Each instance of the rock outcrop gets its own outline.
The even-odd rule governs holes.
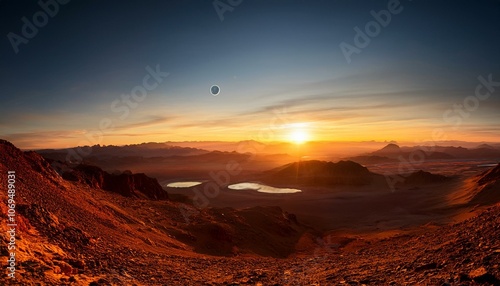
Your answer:
[[[104,171],[99,167],[81,164],[71,170],[62,173],[63,178],[70,181],[77,181],[85,183],[94,188],[97,188],[113,192],[129,197],[136,197],[147,198],[155,200],[164,200],[168,199],[168,195],[166,191],[162,189],[161,185],[158,183],[157,179],[151,178],[142,173],[132,174],[125,173],[119,174],[111,174]]]

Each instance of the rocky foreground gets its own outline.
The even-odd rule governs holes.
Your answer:
[[[154,193],[148,193],[149,188],[133,187],[134,180],[128,180],[127,193],[120,193],[111,187],[107,191],[100,188],[102,180],[86,180],[85,168],[66,176],[36,153],[21,151],[3,140],[0,144],[0,184],[5,191],[7,184],[7,171],[16,170],[16,269],[15,280],[8,277],[7,260],[11,251],[8,246],[11,239],[6,222],[0,225],[2,239],[1,258],[5,272],[0,278],[0,285],[500,285],[500,204],[477,209],[477,215],[459,223],[445,226],[428,225],[410,233],[398,234],[388,238],[357,236],[336,237],[323,235],[300,224],[300,219],[277,208],[259,208],[243,210],[223,209],[196,210],[191,206],[169,200],[154,187]],[[470,195],[477,203],[483,197],[491,198],[495,192],[500,192],[498,174],[499,166],[476,180],[481,187],[478,193]],[[2,221],[7,221],[8,208],[6,192],[0,204]],[[159,197],[163,200],[152,200]]]
[[[58,247],[28,235],[23,238],[27,258],[19,264],[20,273],[12,285],[36,285],[40,282],[44,285],[500,285],[500,247],[499,243],[500,231],[500,206],[495,206],[478,216],[461,223],[428,231],[419,235],[408,235],[379,240],[356,240],[342,247],[327,242],[311,255],[283,259],[251,257],[216,257],[210,256],[169,254],[151,249],[140,250],[133,247],[109,244],[103,241],[92,242],[74,253],[69,242],[57,241]],[[79,236],[75,234],[68,234],[68,239],[78,240]],[[7,284],[7,279],[3,276],[2,282]]]

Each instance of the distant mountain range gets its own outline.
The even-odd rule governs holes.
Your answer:
[[[475,148],[469,148],[449,146],[424,146],[402,147],[392,143],[379,150],[371,152],[367,154],[346,158],[348,159],[363,164],[388,163],[403,160],[409,161],[412,156],[416,160],[436,160],[459,159],[483,159],[500,160],[500,147],[496,147],[488,144],[483,144],[479,145]]]
[[[119,146],[110,145],[106,146],[97,145],[91,146],[82,146],[73,148],[61,149],[45,149],[37,150],[36,152],[48,158],[64,161],[69,152],[67,151],[82,149],[82,153],[88,154],[88,156],[111,157],[125,157],[138,156],[146,158],[154,157],[175,156],[183,156],[198,155],[207,153],[210,151],[189,147],[183,147],[170,145],[166,143],[157,143],[152,142],[147,143]]]
[[[138,157],[143,158],[152,158],[178,156],[192,156],[201,155],[216,151],[221,152],[235,152],[244,154],[248,153],[257,154],[261,156],[274,155],[284,155],[305,158],[317,160],[351,160],[363,164],[393,162],[401,156],[408,158],[411,153],[424,152],[426,160],[461,159],[500,159],[500,143],[476,143],[451,141],[450,145],[406,146],[401,147],[393,142],[384,146],[379,142],[309,142],[299,145],[286,142],[270,142],[264,143],[253,140],[246,140],[237,142],[201,141],[177,142],[165,142],[161,143],[153,142],[120,146],[106,145],[83,146],[61,149],[43,149],[35,151],[44,156],[44,157],[62,161],[67,159],[69,152],[77,152],[85,157],[112,158]],[[467,147],[455,147],[460,143]],[[381,149],[373,151],[376,147]]]
[[[419,160],[483,159],[500,160],[500,148],[490,144],[479,144],[474,148],[469,148],[449,146],[437,146],[429,147],[425,146],[401,147],[394,143],[390,143],[378,150],[342,160],[337,163],[315,160],[303,161],[281,165],[286,162],[296,161],[296,157],[286,154],[255,154],[230,151],[215,151],[185,146],[173,146],[174,142],[165,143],[148,143],[120,146],[103,146],[97,145],[85,148],[89,155],[82,160],[84,164],[99,166],[108,172],[113,173],[129,169],[139,171],[161,179],[184,177],[197,177],[201,179],[209,179],[209,173],[215,170],[223,170],[228,162],[237,162],[244,165],[247,172],[258,172],[269,167],[282,166],[266,172],[262,177],[268,183],[281,185],[289,183],[301,185],[359,185],[368,184],[379,175],[372,173],[360,164],[369,164],[392,163],[402,160],[408,161],[412,156]],[[36,151],[48,159],[64,162],[70,149],[46,149]],[[238,146],[252,146],[258,149],[266,145],[255,141],[250,140],[239,142],[226,142],[224,146],[229,149]],[[424,182],[439,181],[441,178],[431,178],[422,173],[406,179],[407,181]],[[213,148],[222,142],[179,142],[188,145]],[[239,149],[249,151],[248,147]]]
[[[257,152],[243,152],[253,150],[249,148],[240,148],[242,152],[228,151],[208,150],[189,147],[173,146],[167,143],[145,143],[136,145],[114,146],[103,146],[99,145],[64,149],[45,149],[35,151],[46,159],[63,162],[72,165],[84,164],[97,166],[110,173],[121,172],[125,170],[130,170],[147,174],[160,179],[172,178],[197,177],[208,180],[209,172],[219,170],[225,170],[227,164],[235,162],[245,167],[245,171],[272,168],[294,160],[292,156],[285,154],[264,154]],[[74,160],[73,154],[81,154],[80,160]],[[256,142],[245,142],[249,144],[253,144]],[[246,147],[249,145],[240,145]]]

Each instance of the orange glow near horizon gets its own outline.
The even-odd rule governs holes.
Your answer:
[[[289,142],[291,142],[299,145],[311,140],[310,130],[309,125],[308,123],[291,123],[293,124],[289,124],[285,125],[285,130],[287,130],[288,134],[287,138]]]
[[[308,135],[306,131],[302,130],[294,130],[290,135],[290,140],[296,144],[302,144],[307,141],[309,136]]]
[[[234,121],[221,122],[219,126],[208,126],[170,127],[168,123],[153,124],[139,128],[135,127],[110,129],[101,133],[97,130],[68,130],[19,133],[2,137],[23,149],[31,149],[66,148],[78,146],[107,145],[119,145],[137,144],[148,142],[168,142],[210,141],[233,142],[252,140],[263,142],[286,142],[301,145],[307,142],[327,141],[332,142],[364,142],[368,141],[383,142],[405,142],[409,145],[417,145],[423,142],[435,142],[452,140],[474,142],[499,142],[500,139],[496,133],[477,132],[471,133],[465,128],[461,130],[454,130],[446,126],[419,123],[405,124],[393,121],[379,122],[352,121],[336,122],[311,120],[284,124],[277,126],[256,121],[249,123],[245,126],[237,125],[231,125]]]

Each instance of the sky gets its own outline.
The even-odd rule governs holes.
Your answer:
[[[206,1],[99,1],[55,0],[27,1],[1,0],[0,4],[2,40],[0,44],[0,136],[25,149],[72,147],[78,145],[119,145],[155,141],[237,141],[241,140],[276,141],[409,141],[454,140],[500,142],[500,1],[395,1],[274,1],[226,0]],[[212,85],[220,86],[220,93],[215,96],[210,93]]]

